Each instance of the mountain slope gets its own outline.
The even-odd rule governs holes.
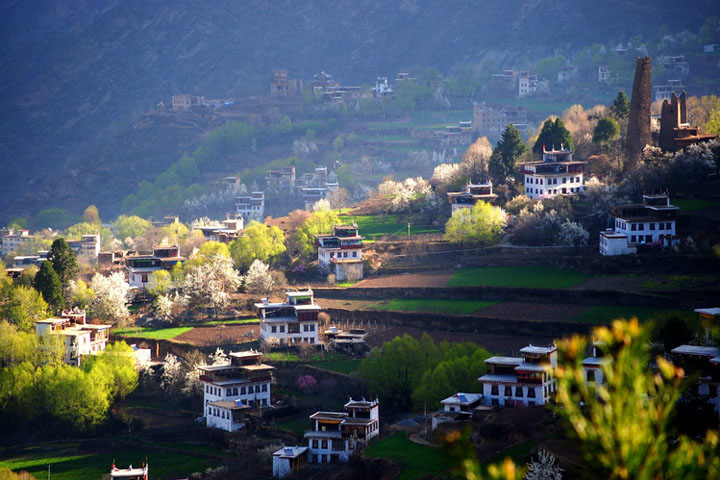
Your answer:
[[[87,163],[101,145],[120,140],[123,131],[159,100],[168,102],[172,94],[187,92],[214,97],[233,97],[266,92],[273,68],[283,67],[304,78],[324,69],[345,83],[371,83],[378,74],[389,75],[413,65],[432,65],[444,72],[460,62],[477,62],[488,54],[503,58],[533,57],[635,35],[656,36],[658,31],[698,30],[706,14],[718,9],[715,0],[694,0],[691,9],[669,0],[652,2],[609,0],[602,5],[590,0],[495,0],[429,2],[408,0],[391,2],[336,0],[223,1],[201,2],[190,0],[135,2],[129,0],[29,2],[19,0],[5,2],[0,8],[0,134],[0,162],[6,174],[0,177],[0,218],[16,214],[30,214],[46,206],[54,206],[47,181]],[[74,206],[93,202],[92,189],[81,188],[59,202]],[[76,173],[77,179],[87,174],[100,189],[114,188],[113,179],[100,171]],[[79,186],[66,179],[68,192]],[[169,140],[158,139],[158,147]]]

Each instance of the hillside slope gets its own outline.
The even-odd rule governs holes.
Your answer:
[[[18,214],[31,214],[46,206],[73,206],[91,203],[98,190],[121,188],[107,170],[88,161],[102,145],[114,144],[123,152],[127,131],[147,109],[177,93],[188,92],[214,97],[232,97],[266,92],[273,68],[283,67],[304,78],[324,69],[345,83],[371,83],[377,74],[390,75],[411,65],[432,65],[445,72],[457,63],[478,61],[488,54],[502,58],[534,57],[594,43],[640,35],[656,37],[659,31],[697,30],[708,13],[717,10],[716,0],[694,0],[692,9],[671,0],[643,1],[609,0],[600,8],[591,0],[494,0],[429,2],[409,0],[391,2],[298,0],[200,2],[189,0],[137,2],[120,0],[101,2],[59,0],[47,3],[8,0],[0,6],[0,162],[5,174],[0,177],[0,218]],[[63,176],[65,194],[54,203],[50,182],[80,165],[93,165],[93,170]],[[167,149],[174,140],[157,131],[157,145],[148,145],[148,152]]]

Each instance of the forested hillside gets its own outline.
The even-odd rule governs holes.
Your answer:
[[[136,152],[132,127],[141,115],[160,101],[168,102],[172,94],[188,92],[209,97],[234,97],[267,92],[273,68],[287,68],[302,79],[324,69],[341,81],[352,84],[371,83],[377,75],[391,75],[412,65],[428,65],[446,73],[456,64],[478,62],[490,56],[502,64],[513,59],[532,58],[617,39],[652,38],[686,29],[696,32],[709,12],[717,8],[716,0],[695,0],[691,5],[665,0],[651,2],[615,0],[605,2],[561,0],[458,1],[428,2],[406,0],[393,2],[359,1],[298,1],[136,2],[117,0],[102,2],[53,1],[41,3],[9,0],[0,4],[0,141],[0,199],[5,217],[32,213],[49,206],[75,207],[89,203],[101,191],[122,189],[99,206],[118,209],[116,199],[132,192],[132,180],[116,183],[118,171],[102,162],[119,162]],[[166,134],[159,127],[148,146],[147,129],[142,136],[148,170],[156,174],[199,140],[193,135]],[[144,165],[136,163],[125,175],[145,175]],[[116,154],[106,154],[112,145]],[[153,152],[158,152],[155,166]]]

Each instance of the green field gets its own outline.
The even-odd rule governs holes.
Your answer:
[[[393,215],[343,215],[340,220],[346,223],[350,223],[354,222],[358,224],[359,233],[367,239],[373,241],[379,237],[390,235],[406,236],[408,229],[407,222],[400,220],[399,216]],[[420,225],[416,226],[411,224],[410,231],[411,235],[430,233],[436,233],[440,230],[434,227]]]
[[[490,286],[499,287],[542,288],[555,289],[572,288],[591,276],[572,269],[565,269],[538,265],[533,266],[488,267],[472,268],[461,268],[453,276],[447,284],[448,287]]]
[[[369,306],[372,309],[378,310],[399,311],[407,311],[426,312],[456,314],[464,315],[473,313],[498,303],[497,301],[469,300],[420,299],[397,299],[382,303],[377,303]]]
[[[316,367],[348,375],[357,372],[361,359],[349,358],[350,359],[332,360],[314,363],[310,364]]]
[[[288,418],[277,424],[276,427],[285,430],[289,431],[297,435],[303,435],[307,431],[311,429],[311,421],[305,413],[300,415]]]
[[[682,316],[692,315],[688,311],[646,306],[603,305],[594,307],[583,313],[575,316],[567,321],[572,322],[602,324],[606,324],[616,319],[623,318],[628,319],[632,317],[637,317],[640,322],[645,322],[660,317],[676,314]]]
[[[685,199],[675,198],[671,200],[671,204],[677,206],[679,210],[685,212],[720,207],[720,203],[708,200],[698,199]]]
[[[7,468],[17,471],[27,471],[38,478],[47,478],[48,466],[50,466],[50,479],[55,480],[97,480],[108,474],[113,463],[124,469],[129,465],[139,466],[147,457],[151,478],[159,480],[175,478],[189,475],[215,465],[213,462],[181,453],[158,452],[144,448],[140,445],[133,447],[122,445],[116,445],[107,452],[79,450],[81,443],[67,443],[36,447],[28,447],[9,458],[4,453],[0,454],[0,468]],[[176,448],[181,444],[171,444]]]
[[[450,460],[438,450],[413,442],[407,438],[405,432],[397,432],[385,438],[368,446],[363,453],[370,456],[381,458],[388,458],[396,462],[402,467],[403,471],[398,478],[402,480],[410,480],[418,478],[423,478],[429,475],[442,475],[450,468],[451,464]]]
[[[193,327],[180,327],[158,328],[136,327],[128,327],[130,328],[112,330],[112,333],[119,336],[125,336],[148,339],[172,339],[193,329]]]

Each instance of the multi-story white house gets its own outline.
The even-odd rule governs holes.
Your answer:
[[[352,454],[360,447],[366,445],[373,438],[379,435],[379,401],[353,400],[351,397],[345,405],[345,412],[317,412],[310,416],[313,428],[304,434],[308,441],[308,461],[315,463],[326,463],[338,461],[347,462]]]
[[[599,252],[601,255],[608,256],[631,254],[637,253],[637,248],[629,244],[627,235],[616,231],[612,229],[608,229],[600,232],[599,243]]]
[[[0,254],[4,256],[17,250],[20,245],[25,242],[35,238],[34,236],[29,234],[29,230],[23,230],[5,229],[6,228],[0,230]]]
[[[125,263],[128,275],[128,281],[131,288],[142,290],[152,289],[156,286],[155,275],[159,270],[171,270],[177,263],[186,260],[180,254],[178,245],[165,247],[154,247],[152,255],[128,255],[125,259]]]
[[[59,335],[64,339],[65,351],[64,362],[70,365],[77,366],[81,365],[83,357],[100,353],[106,348],[111,325],[103,325],[87,324],[85,320],[85,311],[80,312],[63,312],[61,318],[50,318],[37,321],[35,325],[36,334],[41,336],[46,334],[51,335]]]
[[[245,222],[249,222],[251,220],[262,222],[264,218],[264,208],[265,196],[264,191],[254,191],[249,195],[245,195],[236,197],[236,204],[235,202],[236,212],[244,218]]]
[[[494,202],[497,198],[497,195],[493,193],[493,186],[491,180],[486,183],[475,184],[471,183],[467,184],[464,191],[458,192],[448,192],[447,194],[453,212],[459,209],[467,208],[472,209],[478,201],[484,201],[490,203]]]
[[[611,208],[611,214],[614,218],[614,233],[626,236],[628,247],[635,247],[639,245],[661,246],[668,247],[676,245],[679,241],[676,235],[676,218],[678,207],[670,204],[668,195],[664,194],[643,195],[642,204],[617,205]],[[602,243],[600,253],[606,255],[611,255],[610,250],[604,250]]]
[[[81,236],[80,240],[68,240],[68,244],[77,256],[81,256],[88,259],[96,260],[101,250],[101,238],[100,234],[87,234]]]
[[[270,303],[266,298],[255,304],[257,315],[260,320],[260,339],[275,344],[282,344],[291,345],[299,343],[317,344],[319,331],[318,324],[318,315],[321,310],[320,306],[315,304],[313,291],[309,288],[305,290],[286,291],[286,301],[282,303]]]
[[[359,235],[357,224],[350,225],[335,225],[332,234],[315,235],[315,240],[318,247],[318,264],[323,271],[333,273],[338,281],[349,280],[358,280],[363,278],[363,263],[362,254],[364,237]]]
[[[225,243],[228,243],[240,236],[244,228],[244,221],[243,216],[239,214],[235,214],[232,218],[228,215],[226,219],[221,221],[215,221],[209,224],[204,225],[194,224],[191,230],[201,232],[207,240]]]
[[[542,161],[525,163],[521,165],[521,171],[524,176],[524,185],[525,195],[530,199],[547,198],[552,198],[559,195],[573,195],[584,191],[584,170],[587,162],[573,161],[572,152],[562,147],[558,150],[547,150],[543,147]]]
[[[604,383],[604,375],[602,368],[607,361],[601,349],[595,344],[592,345],[592,355],[583,359],[582,363],[583,379],[589,384],[593,383],[598,384]]]
[[[551,370],[557,366],[557,350],[555,345],[545,347],[530,345],[519,350],[523,357],[492,357],[484,361],[488,365],[489,373],[478,378],[483,390],[483,405],[524,406],[543,405],[549,402],[552,394],[557,390],[557,383]]]
[[[267,407],[271,404],[271,393],[272,371],[274,367],[262,363],[262,353],[252,350],[240,352],[229,353],[230,363],[221,365],[203,366],[198,367],[204,393],[204,415],[208,427],[219,428],[230,432],[243,428],[246,423],[246,415],[252,409]]]

